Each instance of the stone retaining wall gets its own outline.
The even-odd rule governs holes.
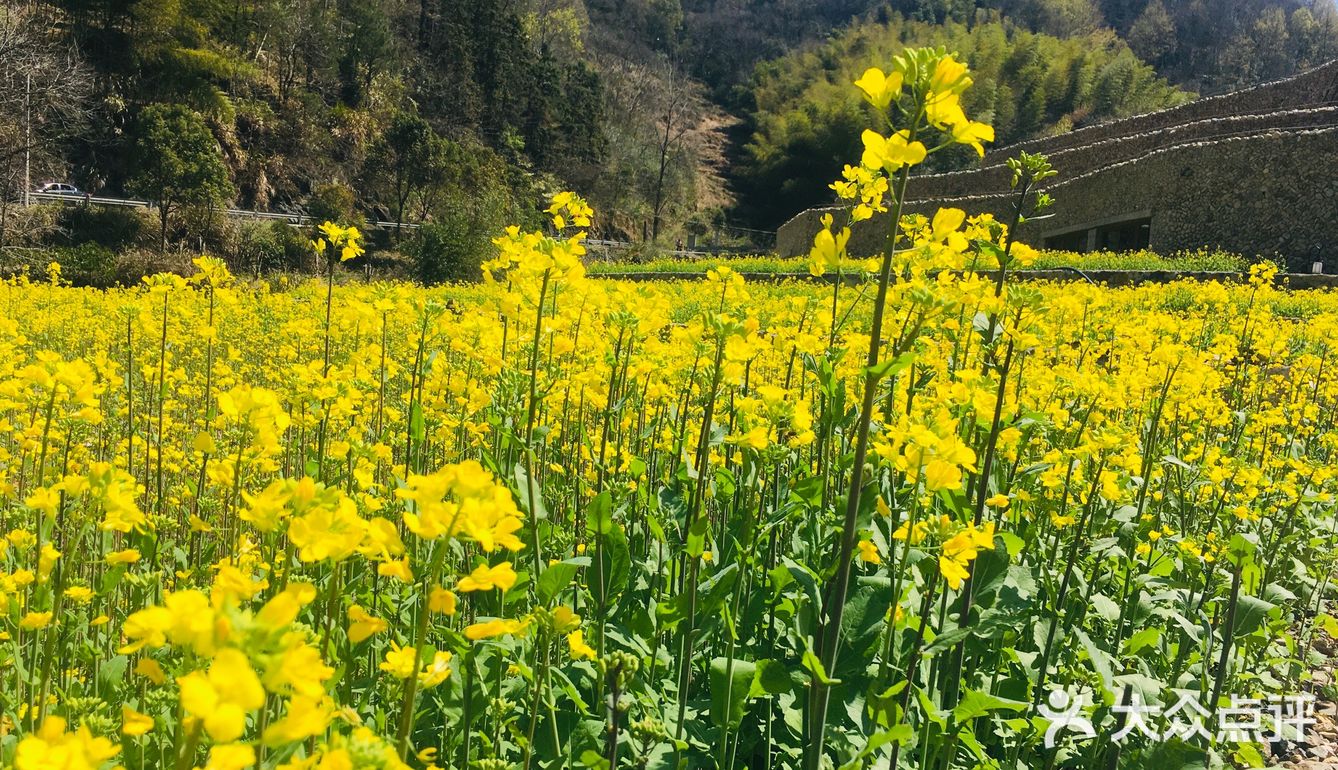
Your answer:
[[[1012,145],[1013,149],[1035,152],[1049,152],[1057,149],[1091,143],[1105,139],[1147,132],[1201,119],[1256,113],[1263,113],[1308,106],[1320,106],[1338,103],[1338,61],[1332,61],[1295,76],[1216,96],[1195,100],[1177,107],[1083,128],[1055,137],[1045,137],[1025,141]]]
[[[1312,261],[1338,260],[1338,127],[1308,131],[1275,131],[1257,135],[1169,147],[1074,178],[1061,178],[1048,188],[1057,201],[1048,219],[1024,225],[1020,237],[1041,246],[1045,235],[1109,219],[1114,215],[1148,212],[1151,219],[1149,248],[1162,253],[1205,247],[1283,259],[1295,269],[1307,269]],[[955,206],[973,213],[990,212],[1003,219],[1013,203],[1007,192],[910,202],[908,211],[929,214],[941,206]],[[799,215],[778,232],[778,251],[783,257],[806,254],[823,210],[814,209]],[[861,256],[876,253],[886,232],[885,215],[856,225],[849,246],[852,254]]]
[[[1022,143],[989,153],[1000,161],[975,170],[911,178],[907,210],[927,214],[942,206],[957,206],[971,213],[989,212],[1002,217],[1011,208],[1005,159],[1020,150],[1046,153],[1060,174],[1044,187],[1056,200],[1049,219],[1024,226],[1022,238],[1040,247],[1046,236],[1126,219],[1150,217],[1149,247],[1162,253],[1204,247],[1283,259],[1296,270],[1308,270],[1312,261],[1330,261],[1329,270],[1338,271],[1338,112],[1338,65],[1338,60],[1290,79],[1186,104],[1180,107]],[[802,212],[779,229],[776,248],[783,257],[807,254],[824,208]],[[876,218],[856,227],[849,246],[855,256],[877,252],[887,227]]]
[[[1118,137],[1100,139],[1089,144],[1056,148],[1041,147],[1059,174],[1055,182],[1080,176],[1109,165],[1138,158],[1160,149],[1196,141],[1209,141],[1274,131],[1301,130],[1338,126],[1338,105],[1316,108],[1289,110],[1268,113],[1209,118]],[[991,153],[999,162],[968,172],[912,177],[911,194],[916,201],[1008,191],[1011,174],[1003,160],[1016,154],[1011,147],[1007,152]]]

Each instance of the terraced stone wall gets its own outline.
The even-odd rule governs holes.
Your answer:
[[[1094,239],[1096,227],[1135,220],[1148,223],[1148,247],[1165,252],[1210,247],[1284,259],[1293,269],[1308,270],[1313,261],[1326,262],[1326,270],[1338,272],[1338,77],[1338,61],[1294,78],[1170,109],[993,151],[990,164],[976,170],[912,178],[908,210],[928,214],[942,206],[957,206],[971,213],[991,212],[1003,218],[1009,212],[1008,173],[1002,161],[1020,149],[1047,154],[1060,174],[1045,187],[1057,201],[1050,218],[1025,226],[1022,237],[1039,246],[1068,234],[1068,242]],[[802,212],[779,230],[776,246],[784,257],[807,253],[824,208]],[[850,243],[853,254],[876,252],[888,228],[877,218],[857,227]]]

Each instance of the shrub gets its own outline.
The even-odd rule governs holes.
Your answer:
[[[88,283],[99,285],[107,285],[107,280],[117,264],[117,253],[112,249],[94,242],[86,242],[77,246],[59,250],[57,260],[61,263],[67,277],[77,276],[86,278]]]
[[[7,277],[25,274],[37,280],[47,275],[49,265],[54,261],[61,266],[61,278],[77,286],[109,287],[118,283],[118,259],[117,252],[105,246],[89,241],[76,246],[62,246],[43,248],[22,247],[6,253],[3,274]]]
[[[284,235],[294,229],[281,222],[266,222],[244,221],[237,223],[232,252],[232,262],[237,270],[255,274],[288,267],[286,256]]]
[[[478,280],[481,276],[480,266],[484,259],[486,239],[476,238],[466,223],[455,217],[450,217],[424,226],[405,247],[412,260],[418,279],[428,284],[456,281],[467,281]]]
[[[315,263],[315,257],[312,251],[307,229],[294,227],[282,222],[271,222],[269,227],[280,248],[277,265],[271,266],[264,266],[263,269],[300,270],[312,270]]]
[[[58,222],[65,233],[62,240],[70,246],[91,243],[113,250],[120,250],[149,244],[154,236],[152,215],[147,209],[112,206],[55,204],[58,208]]]
[[[182,205],[178,219],[179,231],[186,249],[203,252],[212,251],[231,253],[235,244],[238,222],[227,215],[226,207],[212,204],[192,204]]]
[[[460,281],[475,281],[481,278],[481,264],[495,255],[496,249],[491,240],[492,236],[501,230],[505,207],[489,195],[482,195],[475,198],[455,197],[443,206],[437,220],[420,228],[413,238],[405,244],[404,250],[413,261],[415,273],[420,281],[427,284]]]
[[[3,231],[0,231],[0,246],[16,246],[23,247],[38,246],[45,243],[59,231],[60,227],[61,204],[40,204],[27,207],[16,205],[9,206],[5,214]]]
[[[305,205],[306,214],[318,222],[330,221],[343,225],[354,225],[361,226],[363,222],[362,217],[356,212],[354,191],[347,185],[339,182],[333,182],[314,188]]]
[[[311,270],[314,263],[310,243],[310,232],[308,228],[295,227],[283,221],[244,221],[234,223],[232,238],[226,253],[230,255],[233,266],[239,272],[245,272],[257,275],[273,272],[299,272]]]

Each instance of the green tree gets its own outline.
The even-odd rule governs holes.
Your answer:
[[[1155,64],[1174,52],[1177,42],[1174,20],[1161,0],[1151,0],[1134,22],[1129,32],[1128,38],[1130,46],[1139,57]]]
[[[1256,19],[1249,37],[1256,49],[1254,78],[1263,81],[1281,78],[1290,72],[1294,66],[1294,48],[1290,38],[1287,14],[1281,7],[1274,6],[1267,9]]]
[[[127,190],[132,194],[146,197],[157,205],[160,224],[160,248],[166,249],[169,218],[174,208],[184,204],[210,205],[224,202],[232,196],[233,190],[218,144],[202,117],[183,105],[154,104],[145,108],[138,117],[133,134],[131,165],[134,171],[127,184]]]
[[[1317,4],[1313,9],[1303,6],[1294,10],[1288,20],[1289,35],[1294,53],[1293,60],[1296,66],[1303,69],[1313,67],[1338,56],[1338,4]]]
[[[447,176],[450,151],[447,141],[440,137],[424,119],[410,112],[402,111],[396,114],[369,158],[368,179],[376,185],[382,187],[391,198],[397,225],[404,224],[406,209],[414,196],[430,200],[430,189],[440,186]],[[425,204],[420,210],[428,208]]]
[[[342,37],[343,50],[338,62],[341,98],[344,103],[356,107],[362,106],[370,95],[374,78],[388,67],[394,51],[394,38],[389,25],[389,14],[374,0],[350,0],[340,5],[344,29]]]

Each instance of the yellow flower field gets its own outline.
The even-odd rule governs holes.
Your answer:
[[[38,768],[878,768],[1165,767],[1264,766],[1265,737],[1190,734],[1113,738],[1132,699],[1169,705],[1187,691],[1212,714],[1234,696],[1268,700],[1308,687],[1315,638],[1338,628],[1323,611],[1338,546],[1335,492],[1337,294],[1277,291],[1266,266],[1236,285],[1182,283],[1126,289],[1010,282],[1006,273],[937,272],[1014,254],[1002,224],[952,211],[906,226],[883,274],[858,285],[749,285],[725,269],[700,282],[630,283],[587,278],[580,263],[589,211],[578,197],[558,196],[545,232],[508,231],[484,285],[437,288],[385,283],[240,284],[210,258],[188,279],[157,275],[140,288],[100,291],[21,281],[0,283],[0,766]],[[943,98],[961,83],[951,57],[924,52],[904,78],[955,140],[976,149],[987,136]],[[1056,689],[1083,698],[1098,740],[1067,732],[1049,746],[1043,709]],[[873,176],[921,156],[903,136],[849,175],[851,196],[881,207]],[[330,226],[319,237],[333,272],[358,233]],[[865,77],[885,108],[904,79]],[[840,232],[821,238],[814,260],[842,258]]]
[[[460,752],[514,763],[601,750],[607,691],[616,685],[629,703],[620,718],[628,761],[674,751],[707,757],[724,732],[736,767],[762,756],[765,734],[778,767],[800,746],[792,712],[809,677],[804,649],[835,536],[859,366],[867,299],[847,288],[833,332],[828,290],[810,285],[748,286],[727,273],[702,284],[606,282],[563,275],[538,326],[533,284],[430,290],[395,283],[335,287],[328,372],[324,364],[323,285],[231,287],[221,267],[206,262],[196,280],[105,292],[17,282],[0,287],[5,541],[0,582],[4,613],[0,669],[9,761],[45,751],[80,751],[93,768],[122,744],[125,767],[193,766],[208,752],[215,767],[277,762],[344,751],[414,755],[435,748],[438,766],[460,766]],[[1024,285],[1003,328],[1017,374],[997,394],[977,318],[997,301],[990,280],[939,280],[933,312],[892,312],[891,340],[919,330],[882,397],[854,580],[865,614],[837,674],[871,683],[835,727],[848,751],[895,725],[896,684],[921,641],[957,627],[952,603],[971,565],[988,563],[995,597],[977,620],[993,625],[968,647],[971,686],[995,680],[1017,699],[1036,675],[1034,633],[1062,616],[1094,637],[1087,655],[1050,653],[1053,676],[1111,694],[1133,673],[1211,682],[1210,653],[1235,571],[1261,609],[1230,672],[1251,690],[1305,676],[1303,633],[1287,633],[1292,614],[1318,602],[1331,562],[1337,296],[1191,283],[1115,291],[1083,285]],[[980,444],[1001,402],[996,468],[982,487]],[[717,714],[720,659],[735,665],[732,714]],[[1073,603],[1059,616],[1056,597],[1069,565]],[[1233,566],[1232,542],[1250,543],[1241,570]],[[689,575],[703,584],[694,602],[682,583]],[[1150,619],[1192,617],[1182,628]],[[894,595],[898,622],[884,623]]]

